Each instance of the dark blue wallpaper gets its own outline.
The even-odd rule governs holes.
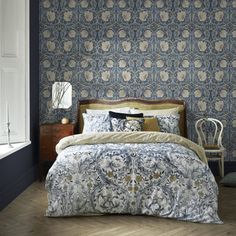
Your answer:
[[[129,97],[152,99],[161,99],[172,98],[183,99],[187,102],[189,137],[195,141],[196,135],[194,129],[195,120],[204,116],[214,117],[223,121],[225,127],[223,144],[227,149],[227,160],[236,160],[236,40],[236,0],[227,0],[110,0],[41,0],[40,7],[40,115],[41,123],[58,121],[62,116],[68,116],[71,120],[75,120],[78,101],[82,99],[98,98],[115,99]],[[51,86],[56,81],[66,81],[71,82],[73,89],[73,105],[70,110],[51,110]]]

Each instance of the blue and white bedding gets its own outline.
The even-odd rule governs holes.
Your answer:
[[[222,223],[217,214],[217,203],[218,187],[205,159],[204,152],[201,147],[186,139],[177,135],[157,132],[113,132],[108,133],[96,133],[74,135],[61,140],[57,147],[58,157],[48,173],[46,180],[46,188],[48,192],[48,208],[45,214],[50,217],[100,214],[144,214],[195,222],[210,223]]]

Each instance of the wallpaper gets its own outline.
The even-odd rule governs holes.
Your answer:
[[[70,120],[75,121],[78,101],[84,99],[99,98],[114,99],[132,97],[150,99],[164,99],[169,98],[184,99],[187,103],[187,113],[189,138],[196,141],[196,133],[194,129],[194,124],[197,119],[208,116],[220,119],[225,124],[223,143],[227,150],[227,160],[236,160],[236,40],[236,0],[78,0],[41,0],[40,5],[40,119],[42,123],[59,121],[63,116],[67,116]],[[51,109],[51,94],[52,84],[56,81],[63,81],[72,83],[73,93],[73,106],[69,109]]]

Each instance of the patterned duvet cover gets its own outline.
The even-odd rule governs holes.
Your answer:
[[[90,137],[89,142],[78,142],[80,135],[71,137],[72,142],[68,139],[63,140],[59,145],[63,146],[59,154],[57,159],[49,171],[46,180],[46,188],[48,192],[48,208],[45,215],[53,217],[66,216],[104,214],[139,214],[151,215],[195,222],[210,223],[222,223],[217,214],[217,202],[218,188],[214,178],[207,164],[200,160],[195,150],[190,149],[184,145],[177,142],[168,142],[154,141],[150,143],[145,139],[141,141],[137,140],[128,141],[124,138],[124,143],[116,143],[113,137],[108,135],[108,139],[107,143],[97,141],[93,143]],[[178,140],[177,134],[173,137]],[[99,136],[95,138],[99,141]]]

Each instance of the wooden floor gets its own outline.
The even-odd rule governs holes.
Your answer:
[[[219,212],[220,218],[224,221],[224,225],[202,224],[185,222],[169,219],[162,219],[157,217],[141,216],[108,216],[59,218],[48,218],[44,216],[45,211],[47,204],[47,198],[43,183],[35,182],[31,186],[9,205],[0,212],[0,236],[32,236],[36,235],[49,236],[47,235],[58,236],[62,235],[71,236],[114,236],[118,235],[127,236],[192,236],[211,236],[236,235],[236,188],[232,188],[220,187]]]

